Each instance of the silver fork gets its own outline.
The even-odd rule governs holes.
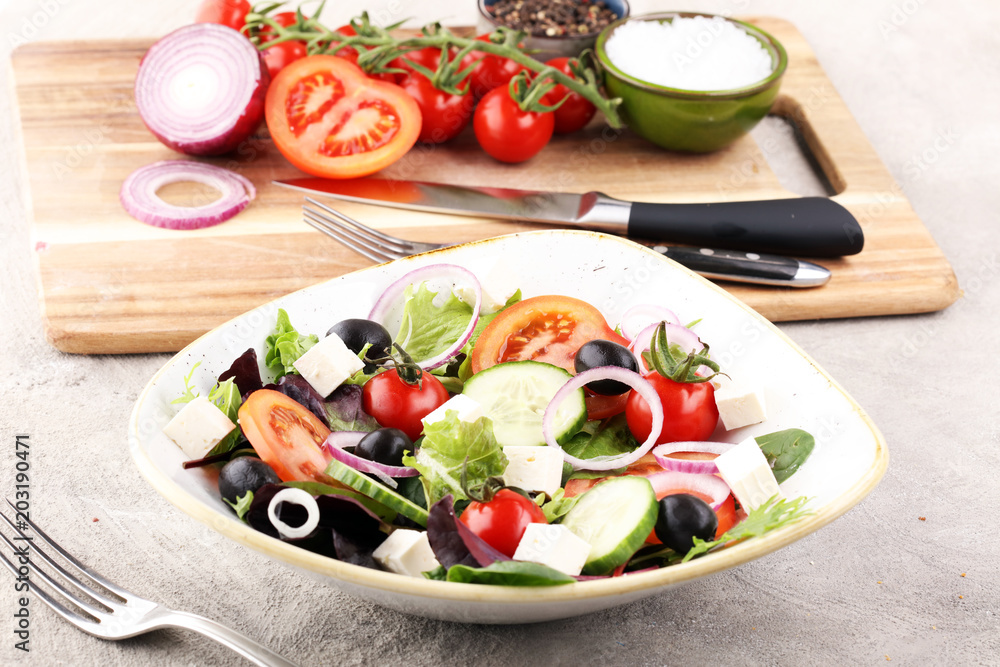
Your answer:
[[[2,519],[18,534],[13,541],[0,531],[0,537],[13,552],[13,556],[22,567],[26,567],[49,586],[54,595],[48,593],[36,583],[35,577],[28,575],[0,552],[0,558],[14,575],[26,578],[30,591],[63,618],[89,634],[106,640],[120,640],[167,627],[186,628],[213,639],[235,651],[257,665],[294,667],[294,663],[243,635],[209,619],[185,612],[172,610],[119,587],[73,557],[13,505],[8,498],[7,503],[15,512],[14,521],[1,511]],[[36,537],[53,549],[69,565],[70,573],[36,543]],[[58,574],[68,587],[64,585],[36,563],[31,553],[36,555]],[[100,592],[91,582],[96,583],[111,595]],[[21,525],[29,526],[33,534],[27,535]]]

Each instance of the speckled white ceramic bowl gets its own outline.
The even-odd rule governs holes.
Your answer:
[[[555,230],[519,234],[448,248],[359,271],[310,287],[259,307],[211,331],[180,352],[154,376],[138,398],[129,425],[130,450],[143,475],[157,491],[183,511],[221,533],[340,590],[407,613],[455,621],[485,623],[523,623],[577,616],[665,592],[671,587],[739,565],[790,544],[836,519],[874,489],[886,469],[889,454],[882,436],[863,410],[807,355],[765,319],[715,285],[649,249],[618,237],[587,232]],[[241,522],[221,500],[211,471],[181,469],[183,454],[161,431],[176,409],[169,401],[181,393],[184,375],[200,360],[193,381],[204,393],[234,358],[253,345],[260,353],[279,307],[287,310],[299,331],[322,333],[342,318],[366,316],[377,295],[391,282],[415,267],[441,262],[460,264],[482,277],[500,257],[520,278],[524,295],[561,294],[581,298],[600,308],[612,324],[629,305],[650,302],[665,304],[686,321],[702,319],[697,331],[727,372],[734,378],[764,382],[769,416],[767,423],[717,435],[730,441],[791,427],[805,428],[817,437],[816,449],[806,464],[781,487],[787,497],[809,496],[814,514],[795,524],[684,564],[624,577],[545,588],[493,587],[410,578],[344,563],[305,551],[258,532]]]

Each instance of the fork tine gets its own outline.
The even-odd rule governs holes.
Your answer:
[[[115,605],[120,604],[126,600],[113,600],[83,584],[68,572],[47,553],[34,544],[34,540],[25,540],[26,544],[63,578],[67,582],[83,594],[93,598],[109,609],[113,609]],[[5,513],[0,512],[0,516],[14,531],[23,536],[25,535]],[[16,546],[0,531],[0,537],[16,552]],[[31,564],[34,570],[34,560]]]
[[[350,230],[327,218],[321,217],[309,208],[303,208],[304,221],[357,252],[377,261],[382,262],[397,259],[407,255],[403,253],[380,246],[373,245]]]
[[[393,241],[386,241],[362,229],[353,228],[350,224],[351,218],[338,213],[336,218],[332,218],[319,211],[310,208],[304,204],[303,210],[324,223],[335,228],[369,247],[373,244],[379,251],[395,252],[403,256],[413,254],[415,250],[412,245],[400,239]],[[325,210],[333,210],[326,207]]]
[[[127,600],[135,595],[109,581],[99,574],[79,561],[60,546],[27,517],[22,514],[23,520],[31,527],[32,531],[54,550],[78,571],[106,589],[117,595],[123,600]],[[17,512],[16,508],[10,500],[6,499],[7,504]],[[17,531],[23,535],[23,531]]]
[[[359,222],[341,213],[310,197],[305,197],[306,201],[316,206],[354,226],[361,230],[382,240],[398,246],[404,251],[408,251],[412,254],[414,248],[414,244],[403,239],[386,234]]]
[[[382,263],[390,260],[392,258],[383,257],[356,245],[352,242],[342,237],[334,231],[326,227],[321,223],[317,223],[308,216],[304,216],[304,222],[358,253],[378,263]]]
[[[100,623],[91,618],[74,612],[61,604],[55,600],[50,596],[33,581],[29,579],[28,584],[30,591],[44,602],[54,611],[64,619],[73,624],[81,628],[90,632],[98,632],[100,627]],[[0,558],[6,566],[15,576],[19,575],[17,568],[6,556],[0,553]]]

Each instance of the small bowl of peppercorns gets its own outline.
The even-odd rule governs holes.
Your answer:
[[[627,0],[478,0],[480,32],[491,32],[500,25],[528,33],[523,48],[538,52],[530,54],[535,58],[544,62],[557,57],[576,57],[585,49],[593,47],[599,32],[615,21],[629,16],[630,7]]]

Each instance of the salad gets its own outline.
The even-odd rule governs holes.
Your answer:
[[[779,486],[809,458],[815,439],[801,429],[787,429],[733,443],[712,440],[715,434],[766,421],[764,390],[724,374],[697,333],[698,320],[687,324],[661,304],[642,304],[629,308],[613,326],[592,304],[569,296],[541,295],[525,298],[512,282],[491,275],[485,288],[471,271],[455,265],[439,264],[416,269],[396,281],[378,298],[367,319],[335,320],[325,335],[297,331],[287,312],[279,309],[272,335],[237,358],[203,397],[190,386],[193,368],[176,403],[184,405],[163,430],[190,458],[183,467],[218,467],[219,493],[240,519],[268,535],[338,560],[409,576],[456,582],[527,586],[558,585],[667,567],[792,523],[807,514],[805,498],[785,499]]]

